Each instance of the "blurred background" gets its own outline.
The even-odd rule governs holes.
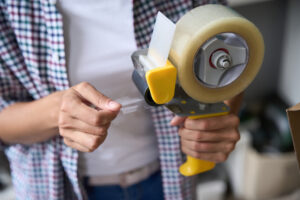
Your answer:
[[[300,56],[299,52],[300,42],[300,0],[229,0],[229,5],[235,10],[251,21],[259,28],[263,35],[265,42],[265,56],[262,68],[255,80],[245,92],[245,100],[240,114],[241,120],[240,131],[241,135],[241,139],[225,164],[218,165],[216,169],[212,171],[199,176],[196,188],[198,200],[300,200],[300,173],[295,155],[287,118],[285,110],[289,107],[300,102]]]
[[[220,164],[212,171],[202,174],[197,177],[196,191],[198,200],[300,200],[300,175],[295,155],[293,151],[293,146],[285,109],[300,102],[300,94],[299,90],[300,80],[300,55],[299,51],[300,43],[300,0],[228,0],[230,6],[255,24],[262,32],[265,42],[265,58],[261,71],[254,81],[246,91],[244,103],[240,114],[241,120],[240,130],[241,134],[241,139],[226,163]],[[0,152],[0,200],[7,200],[14,199],[9,172],[8,162],[2,152]]]

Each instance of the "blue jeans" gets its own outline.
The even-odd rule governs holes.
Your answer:
[[[162,183],[161,172],[159,171],[152,175],[147,179],[131,186],[124,188],[118,185],[100,186],[90,186],[85,184],[85,188],[87,192],[89,199],[90,200],[163,200],[163,194]]]

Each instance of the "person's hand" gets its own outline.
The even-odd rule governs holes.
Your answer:
[[[92,152],[105,140],[110,123],[117,115],[121,107],[119,103],[113,101],[99,92],[91,85],[89,83],[83,82],[65,91],[62,96],[58,118],[58,126],[60,134],[64,139],[65,144],[80,151],[87,152]]]
[[[180,125],[179,134],[181,138],[181,147],[183,152],[188,155],[198,159],[211,161],[217,163],[225,161],[230,153],[235,147],[235,145],[240,138],[240,135],[238,129],[239,122],[239,118],[234,114],[231,114],[223,116],[215,117],[199,119],[192,119],[184,118],[176,116],[171,120],[171,125],[175,126]]]

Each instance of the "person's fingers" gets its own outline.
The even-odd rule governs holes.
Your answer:
[[[186,119],[184,123],[184,127],[189,129],[196,130],[200,130],[205,131],[222,129],[230,127],[237,127],[239,123],[239,119],[236,115],[232,114],[230,114],[228,115],[221,116],[215,117],[206,118],[196,119]]]
[[[226,160],[229,154],[235,147],[236,142],[240,139],[239,132],[237,128],[239,124],[239,118],[233,114],[228,114],[230,115],[209,118],[197,119],[186,119],[183,127],[179,129],[179,134],[181,137],[181,145],[182,151],[191,156],[197,158],[205,160],[209,160],[215,162],[222,162]]]
[[[111,104],[113,101],[103,95],[94,88],[94,87],[87,83],[77,85],[64,94],[60,109],[61,113],[68,113],[72,117],[80,120],[93,126],[99,126],[107,124],[111,122],[115,118],[118,113],[120,106],[118,103],[117,109],[102,109],[106,106],[98,107],[93,105],[96,100],[96,96],[98,99],[98,105],[106,101],[107,101],[107,104]],[[59,121],[64,121],[65,119],[61,116],[59,116]],[[92,100],[92,102],[88,101]]]
[[[63,137],[70,140],[74,143],[76,143],[88,150],[90,152],[94,151],[96,149],[102,144],[106,137],[106,134],[102,136],[100,136],[84,133],[82,132],[69,129],[66,129],[62,131],[61,130],[60,135]]]
[[[101,109],[108,109],[112,111],[119,111],[122,105],[114,101],[107,97],[97,90],[90,84],[86,82],[83,82],[73,87],[73,89],[77,91],[81,96],[95,106]]]
[[[186,117],[175,116],[172,120],[171,119],[170,125],[175,126],[177,126],[181,124],[185,121]]]
[[[186,154],[190,156],[201,160],[205,160],[210,161],[216,163],[224,162],[228,158],[228,154],[222,152],[212,153],[205,153],[194,151],[183,146],[182,149],[182,151]]]
[[[85,122],[93,126],[103,126],[109,124],[117,115],[117,113],[107,110],[100,110],[95,114],[87,116],[79,116],[79,114],[76,118]]]
[[[106,125],[97,126],[93,126],[85,122],[78,119],[71,117],[65,113],[61,115],[59,119],[59,127],[62,129],[71,129],[76,130],[87,133],[101,136],[101,135],[105,135],[110,123],[104,124]]]
[[[238,130],[234,128],[227,129],[223,129],[212,131],[204,131],[192,130],[184,128],[180,128],[179,131],[179,135],[180,135],[182,139],[199,142],[236,142],[240,139],[240,135]]]
[[[70,102],[70,103],[66,105],[61,107],[61,111],[62,111],[59,116],[59,123],[62,124],[67,123],[65,122],[70,123],[68,117],[69,116],[84,122],[92,126],[100,126],[108,124],[116,117],[118,113],[110,111],[111,110],[96,110],[90,107],[83,103],[78,102],[74,102],[75,100],[71,101]]]
[[[215,143],[209,142],[199,142],[188,140],[181,139],[181,146],[196,152],[203,153],[213,153],[222,152],[227,153],[231,152],[234,148],[235,147],[235,143],[233,142],[213,142]]]
[[[73,92],[68,92],[64,94],[62,103],[60,109],[62,111],[68,113],[73,117],[85,116],[89,116],[97,113],[97,110],[86,104],[87,103],[83,101],[82,97],[78,96],[79,95],[72,91]]]
[[[78,150],[82,152],[90,152],[88,151],[90,150],[85,147],[66,138],[64,138],[64,143],[68,146],[74,149]]]

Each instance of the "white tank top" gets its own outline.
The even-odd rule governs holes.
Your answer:
[[[81,153],[81,163],[84,167],[83,173],[87,176],[116,174],[131,170],[147,164],[158,158],[158,149],[152,121],[149,110],[145,109],[144,101],[142,101],[141,96],[131,80],[131,75],[133,68],[130,57],[133,51],[137,50],[134,38],[132,4],[132,0],[112,0],[108,1],[100,0],[58,0],[57,5],[63,16],[64,22],[64,30],[66,50],[68,72],[71,85],[77,84],[83,81],[87,81],[93,85],[101,92],[122,104],[129,100],[141,100],[135,104],[139,107],[136,111],[129,114],[120,114],[112,123],[108,131],[108,135],[104,143],[95,151],[91,153]]]

